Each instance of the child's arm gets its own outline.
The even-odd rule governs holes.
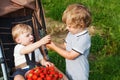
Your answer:
[[[66,43],[62,44],[55,43],[56,46],[58,46],[63,49],[66,49]]]
[[[26,54],[31,52],[43,45],[49,43],[51,39],[50,40],[50,35],[48,35],[44,37],[38,41],[32,44],[30,44],[26,46],[22,49],[21,49],[20,53],[22,54]]]
[[[70,59],[70,60],[74,59],[81,54],[73,50],[69,51],[67,51],[64,49],[55,45],[52,41],[51,43],[46,45],[47,47],[57,52],[57,53],[65,58]]]

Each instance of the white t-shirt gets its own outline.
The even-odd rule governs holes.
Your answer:
[[[69,51],[73,50],[79,52],[80,54],[81,55],[76,58],[72,60],[70,60],[66,59],[66,72],[70,79],[71,80],[88,80],[89,72],[89,65],[87,57],[88,57],[89,52],[91,44],[91,42],[89,34],[87,30],[86,30],[82,32],[74,35],[69,32],[67,36],[65,42],[66,40],[66,50]]]
[[[20,50],[26,46],[20,45],[22,44],[17,44],[14,49],[14,58],[15,66],[17,66],[21,64],[26,62],[25,55],[24,54],[20,54]],[[34,51],[35,55],[35,60],[36,62],[40,62],[41,59],[43,59],[43,57],[39,49],[37,49]],[[29,53],[29,57],[31,61],[31,53]]]

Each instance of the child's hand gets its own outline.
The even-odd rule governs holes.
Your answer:
[[[44,66],[48,67],[49,66],[54,66],[54,64],[50,62],[46,61],[44,64]]]
[[[42,44],[45,44],[50,43],[51,39],[50,35],[48,35],[44,37],[40,40]]]
[[[47,61],[43,58],[40,63],[44,66],[48,67],[49,66],[54,66],[54,64],[48,61]]]
[[[48,43],[50,44],[46,44],[46,47],[49,49],[53,49],[55,46],[56,45],[52,42]]]

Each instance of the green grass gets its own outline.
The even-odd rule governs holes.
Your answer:
[[[90,80],[120,80],[120,71],[119,66],[120,68],[119,62],[120,64],[120,57],[119,59],[120,53],[120,16],[120,1],[118,0],[98,0],[100,1],[92,0],[54,0],[56,1],[50,0],[42,0],[43,6],[45,10],[45,13],[46,17],[49,17],[53,19],[61,22],[62,14],[65,9],[69,4],[74,3],[81,3],[88,7],[91,11],[92,15],[92,24],[91,24],[93,27],[94,25],[97,30],[96,32],[92,37],[92,43],[89,60],[90,62]],[[57,54],[54,52],[50,51],[50,56],[52,56],[52,61],[63,71],[65,70],[65,66],[62,70],[62,67],[60,67],[65,65],[64,58],[61,57]],[[61,60],[62,61],[60,64],[59,60]],[[56,60],[56,56],[57,58]],[[60,59],[62,58],[62,60]],[[58,59],[58,63],[57,61]],[[100,31],[102,32],[99,32]]]
[[[109,56],[111,55],[103,57],[96,59],[98,60],[92,61],[90,61],[90,66],[91,64],[90,69],[90,80],[119,80],[120,78],[119,74],[120,76],[120,68],[119,70],[120,65],[119,64],[120,60],[119,56],[113,55],[115,56]]]
[[[91,37],[91,41],[92,45],[91,43],[91,48],[90,52],[93,54],[99,55],[95,53],[98,52],[100,52],[104,47],[106,43],[105,39],[101,36],[98,34],[95,35]]]

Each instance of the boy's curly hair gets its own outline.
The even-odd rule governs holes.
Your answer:
[[[91,23],[91,14],[89,10],[88,11],[88,7],[87,9],[84,5],[80,4],[73,4],[69,5],[63,13],[62,20],[64,23],[68,23],[68,22],[73,25],[73,27],[78,28],[81,27],[79,28],[89,27],[89,26]]]

